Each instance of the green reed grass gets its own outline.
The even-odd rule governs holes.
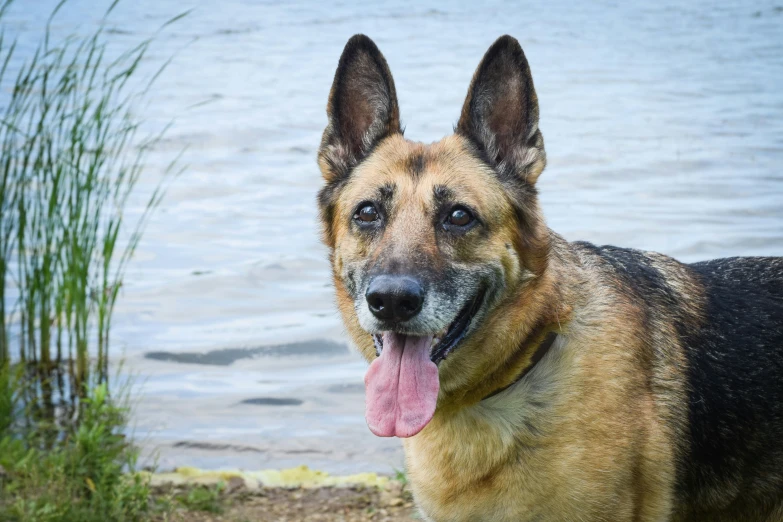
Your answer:
[[[128,222],[124,213],[140,178],[148,154],[161,135],[143,135],[134,112],[160,71],[141,82],[135,80],[152,40],[146,40],[118,55],[108,52],[105,20],[92,34],[55,39],[50,23],[67,2],[58,3],[32,56],[19,58],[15,43],[0,33],[0,272],[0,369],[16,363],[24,369],[23,401],[32,422],[66,422],[78,416],[78,404],[88,388],[107,382],[111,320],[125,271],[151,213],[159,203],[163,193],[161,184],[151,191],[141,216]],[[12,0],[4,0],[0,6],[0,24],[5,13]],[[117,5],[113,2],[106,15]],[[173,162],[167,173],[173,174]]]
[[[52,30],[52,21],[68,2],[63,0],[54,9],[37,48],[28,56],[20,56],[15,42],[7,37],[8,26],[3,22],[12,0],[0,0],[0,45],[0,522],[30,520],[55,522],[116,520],[145,521],[160,511],[151,495],[149,483],[136,469],[139,451],[125,435],[128,420],[129,386],[126,382],[108,392],[111,319],[125,273],[153,209],[157,208],[178,157],[163,174],[163,181],[143,196],[146,205],[132,218],[127,217],[131,195],[139,189],[145,161],[162,134],[145,135],[134,113],[162,69],[146,77],[140,69],[152,40],[144,40],[120,54],[110,51],[106,19],[88,36],[59,37]],[[114,0],[105,16],[118,4]]]

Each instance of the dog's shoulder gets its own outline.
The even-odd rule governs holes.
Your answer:
[[[691,303],[701,296],[701,287],[688,266],[670,257],[658,253],[608,245],[597,246],[587,242],[574,242],[571,246],[584,266],[598,273],[599,280],[611,286],[613,290],[647,305],[647,311],[656,315],[662,312],[671,316],[690,315],[694,313]],[[687,318],[674,317],[679,320]]]

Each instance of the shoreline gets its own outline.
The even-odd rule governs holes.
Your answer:
[[[152,487],[192,485],[193,486],[213,486],[223,483],[243,481],[245,488],[252,491],[268,487],[285,488],[299,488],[310,489],[324,487],[344,487],[359,486],[383,488],[393,482],[405,483],[402,472],[395,477],[375,472],[368,472],[345,475],[330,474],[324,471],[311,469],[306,464],[291,468],[271,469],[252,471],[238,469],[216,470],[208,470],[185,466],[176,468],[167,472],[157,472],[141,471],[137,473],[149,480]]]

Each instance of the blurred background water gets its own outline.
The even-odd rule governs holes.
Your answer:
[[[521,40],[531,66],[539,99],[549,165],[538,184],[548,225],[566,237],[659,251],[687,261],[734,255],[783,255],[783,5],[778,1],[571,2],[564,0],[520,2],[304,2],[127,0],[114,10],[108,27],[118,47],[153,35],[163,22],[191,7],[192,13],[159,33],[145,66],[152,71],[173,55],[141,115],[153,129],[174,121],[165,139],[152,156],[140,192],[154,188],[167,163],[184,148],[185,173],[172,183],[160,209],[150,223],[127,275],[113,323],[113,356],[139,384],[134,419],[136,436],[162,467],[182,466],[262,468],[306,464],[335,472],[387,470],[403,465],[399,441],[374,438],[364,424],[362,379],[366,366],[347,346],[332,298],[326,251],[319,243],[315,194],[321,181],[314,157],[325,122],[325,102],[344,41],[357,31],[370,35],[383,51],[394,74],[407,138],[431,143],[452,131],[475,66],[496,37],[507,32]],[[18,0],[5,22],[25,46],[36,40],[54,0]],[[55,31],[78,32],[95,26],[108,5],[92,0],[72,0],[54,21]]]

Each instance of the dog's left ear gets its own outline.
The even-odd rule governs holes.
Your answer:
[[[546,159],[542,135],[538,127],[539,110],[538,103],[529,66],[519,42],[511,36],[505,35],[496,40],[484,56],[474,75],[455,132],[468,138],[478,146],[492,166],[502,175],[516,176],[533,186],[545,167]]]
[[[335,181],[346,176],[372,149],[380,140],[392,134],[401,132],[398,103],[393,79],[386,61],[375,43],[365,35],[357,34],[348,41],[340,58],[327,105],[328,124],[324,132],[319,152],[319,164],[327,182]]]

